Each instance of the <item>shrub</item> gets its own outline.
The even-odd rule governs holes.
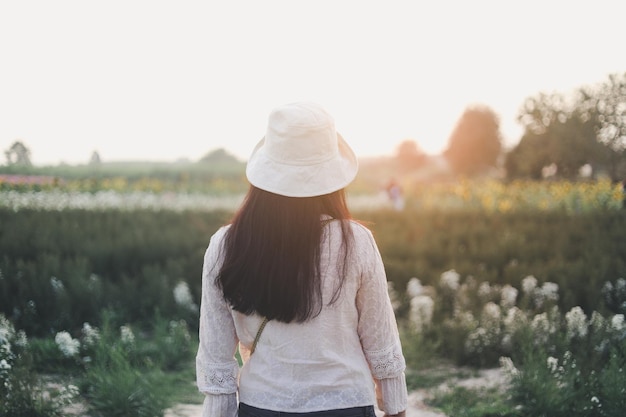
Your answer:
[[[16,332],[12,323],[8,321],[4,315],[0,314],[0,417],[63,417],[63,407],[72,402],[78,394],[78,389],[72,385],[55,388],[44,387],[33,371],[31,366],[32,360],[30,355],[28,342],[23,331]]]

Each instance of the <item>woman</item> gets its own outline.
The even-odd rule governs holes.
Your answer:
[[[276,109],[270,114],[266,134],[254,150],[245,169],[251,189],[231,224],[220,228],[212,237],[204,258],[199,348],[196,359],[198,388],[206,394],[202,415],[211,417],[250,416],[374,416],[374,401],[389,416],[404,416],[407,400],[404,372],[405,366],[396,323],[388,294],[384,267],[376,244],[370,231],[350,218],[343,190],[356,176],[357,160],[352,150],[336,131],[333,118],[315,103],[293,103]],[[240,371],[236,355],[237,348],[244,364]]]

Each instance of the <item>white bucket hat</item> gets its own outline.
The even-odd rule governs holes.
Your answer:
[[[306,102],[288,104],[277,108],[270,113],[265,137],[257,144],[247,163],[246,174],[250,183],[256,187],[277,194],[290,197],[309,197],[328,194],[343,188],[353,181],[358,169],[358,162],[354,152],[336,131],[333,117],[317,104]]]

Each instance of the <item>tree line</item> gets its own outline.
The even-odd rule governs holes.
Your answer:
[[[523,128],[523,134],[516,146],[511,149],[504,149],[499,117],[492,109],[485,105],[468,106],[453,129],[443,156],[454,174],[468,177],[488,174],[495,171],[500,172],[500,176],[510,179],[522,178],[541,179],[548,175],[566,179],[575,179],[580,176],[581,168],[585,167],[587,176],[606,175],[616,182],[626,178],[626,72],[621,74],[610,74],[607,80],[593,85],[581,87],[570,93],[539,93],[526,99],[516,118]],[[411,172],[428,163],[428,158],[414,141],[406,140],[397,147],[396,162],[399,169],[405,172]],[[16,141],[5,153],[7,165],[30,166],[30,149],[21,141]],[[206,164],[227,164],[239,162],[222,148],[206,154],[199,162]],[[95,151],[89,162],[92,166],[101,162],[100,156]]]
[[[590,176],[602,173],[615,181],[626,179],[626,73],[609,75],[608,80],[595,85],[582,87],[570,93],[540,93],[525,100],[517,116],[518,121],[524,128],[521,140],[511,149],[504,149],[498,115],[486,105],[469,106],[460,117],[449,138],[447,148],[443,154],[454,174],[465,176],[483,175],[499,169],[507,179],[521,178],[540,179],[548,175],[566,179],[575,179],[579,177],[581,168],[586,167]],[[426,163],[428,159],[415,142],[408,140],[398,146],[396,155],[398,166],[406,171],[415,169]]]

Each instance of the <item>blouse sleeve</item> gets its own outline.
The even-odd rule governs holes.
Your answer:
[[[407,403],[407,391],[404,376],[405,364],[395,316],[388,293],[386,275],[380,253],[371,232],[367,231],[366,244],[360,243],[356,245],[359,249],[358,257],[360,263],[363,267],[360,287],[357,294],[357,307],[359,311],[359,319],[358,330],[362,346],[373,377],[376,382],[378,394],[383,397],[378,406],[388,414],[395,414],[406,409]]]
[[[224,229],[220,229],[211,239],[209,246],[205,254],[202,275],[202,293],[200,313],[199,336],[199,346],[196,358],[196,377],[198,390],[206,394],[203,407],[203,416],[213,415],[236,416],[237,412],[237,403],[236,398],[239,367],[235,355],[238,341],[230,309],[215,282],[216,276],[219,269],[219,253]]]

